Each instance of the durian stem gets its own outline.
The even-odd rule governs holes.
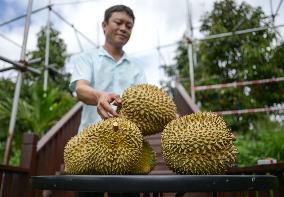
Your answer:
[[[119,127],[118,128],[118,124],[119,123],[115,122],[113,124],[113,129],[115,132],[118,131]]]

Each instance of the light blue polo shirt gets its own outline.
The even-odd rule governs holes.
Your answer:
[[[125,89],[133,85],[144,83],[146,83],[146,78],[140,64],[135,60],[130,59],[125,53],[117,63],[112,56],[102,47],[98,48],[88,52],[81,53],[72,57],[71,58],[69,63],[73,66],[73,70],[71,79],[69,88],[70,87],[71,91],[75,92],[76,81],[81,79],[89,81],[91,86],[96,90],[110,92],[114,92],[121,95]],[[83,108],[79,130],[79,132],[86,127],[97,122],[101,119],[97,111],[96,106],[89,105],[83,104]]]

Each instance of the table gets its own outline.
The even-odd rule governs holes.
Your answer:
[[[175,192],[179,193],[192,192],[212,192],[212,196],[217,196],[217,192],[243,191],[268,190],[278,188],[278,180],[276,176],[268,175],[58,175],[56,176],[35,176],[31,177],[32,186],[37,189],[58,190],[90,192],[106,192],[121,193],[144,192],[152,192],[156,193],[163,192]]]

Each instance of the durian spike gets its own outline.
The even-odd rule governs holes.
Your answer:
[[[113,122],[112,126],[113,124],[113,129],[116,133],[118,131],[119,127],[118,128],[118,123],[117,122]]]

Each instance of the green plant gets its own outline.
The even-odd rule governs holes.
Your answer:
[[[68,85],[70,76],[68,74],[64,74],[64,65],[66,54],[66,45],[63,39],[60,38],[60,32],[55,29],[51,25],[50,37],[50,49],[49,64],[52,64],[52,67],[57,69],[59,73],[49,70],[48,89],[45,93],[43,87],[44,76],[43,72],[39,75],[34,75],[28,72],[24,75],[18,107],[16,123],[14,130],[14,137],[13,139],[10,165],[18,165],[20,160],[20,151],[23,133],[28,131],[35,132],[41,136],[57,122],[75,103],[75,99],[73,98],[68,90]],[[14,81],[10,79],[0,78],[0,158],[0,162],[2,162],[11,114],[15,85]],[[29,60],[38,58],[45,59],[45,27],[43,27],[38,34],[37,45],[37,49],[29,53],[27,59]],[[40,70],[44,67],[43,62],[45,61],[42,61],[32,66]]]
[[[278,123],[266,121],[259,121],[256,125],[254,130],[250,132],[246,132],[245,134],[239,133],[237,136],[236,144],[239,152],[237,162],[238,166],[249,166],[256,165],[258,159],[272,158],[276,159],[278,163],[280,162],[284,162],[284,125],[279,125]]]

